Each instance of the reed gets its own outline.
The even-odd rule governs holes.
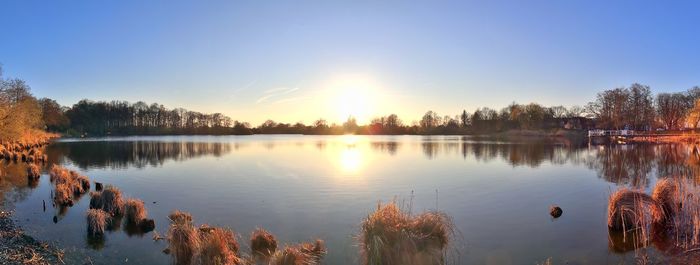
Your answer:
[[[88,235],[93,236],[100,236],[104,235],[105,228],[106,228],[109,217],[107,213],[101,210],[97,209],[88,209],[87,214]]]
[[[609,198],[608,211],[608,227],[613,230],[617,231],[621,231],[639,228],[645,228],[652,224],[661,224],[666,218],[663,208],[651,196],[639,191],[635,191],[623,188],[613,193]]]
[[[27,175],[29,179],[35,180],[39,178],[40,176],[40,169],[37,165],[33,164],[30,164],[27,168]]]
[[[71,194],[72,194],[71,188],[66,184],[59,184],[55,186],[54,197],[54,203],[59,206],[71,206],[73,205],[72,198]]]
[[[145,208],[144,203],[142,200],[130,198],[125,201],[125,207],[124,205],[125,212],[125,216],[128,223],[135,224],[140,224],[144,220],[145,220],[147,216],[147,212]]]
[[[244,260],[238,257],[239,244],[236,239],[233,231],[223,228],[213,228],[205,232],[199,231],[201,242],[198,256],[200,264],[229,264],[233,265],[244,264]]]
[[[364,264],[439,264],[443,263],[446,249],[454,232],[453,224],[448,216],[440,212],[427,212],[413,216],[403,211],[394,203],[390,203],[383,206],[379,205],[377,210],[368,216],[361,224],[360,241],[361,254]]]
[[[652,199],[658,203],[662,208],[666,218],[669,219],[676,215],[679,211],[681,207],[680,189],[680,185],[678,181],[665,178],[658,181],[655,186],[652,192]]]
[[[100,192],[90,192],[90,197],[91,197],[89,205],[90,210],[91,209],[102,209],[102,199],[101,197],[102,193]]]
[[[168,249],[176,264],[181,265],[187,265],[192,264],[193,258],[198,252],[201,242],[198,229],[193,226],[191,215],[188,213],[181,212],[176,210],[176,211],[170,214],[171,223],[167,232],[166,236],[168,243]]]
[[[273,235],[264,229],[258,228],[252,232],[250,240],[251,248],[253,255],[267,256],[271,256],[277,249],[277,241]]]
[[[113,216],[116,215],[120,215],[124,213],[124,202],[121,191],[117,188],[113,186],[109,185],[101,192],[100,198],[101,200],[100,204],[102,205],[101,209]]]
[[[662,179],[658,181],[650,196],[638,191],[633,191],[626,189],[620,189],[611,195],[608,207],[608,225],[610,229],[611,243],[611,248],[617,251],[626,251],[646,246],[650,242],[657,246],[657,250],[667,253],[680,253],[700,247],[700,189],[697,184],[686,178],[676,177]]]
[[[191,214],[189,213],[177,210],[174,210],[168,217],[171,222],[171,223],[178,224],[188,224],[193,225],[193,219]]]
[[[318,239],[313,243],[306,242],[291,246],[287,246],[283,249],[274,253],[270,258],[269,265],[311,265],[320,264],[323,257],[326,253],[326,249],[323,240]]]

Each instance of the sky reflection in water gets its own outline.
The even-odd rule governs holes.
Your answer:
[[[118,186],[127,196],[144,199],[150,217],[156,220],[156,230],[162,234],[167,230],[167,215],[173,208],[192,212],[198,224],[206,223],[231,227],[246,239],[254,228],[260,226],[270,230],[285,244],[318,237],[326,239],[329,249],[326,264],[352,264],[358,261],[355,236],[360,222],[381,201],[396,199],[402,202],[411,201],[414,211],[438,208],[451,216],[460,233],[451,254],[458,264],[533,264],[551,257],[555,263],[568,262],[588,264],[617,263],[632,258],[629,249],[611,246],[605,221],[607,195],[619,185],[649,189],[659,176],[697,176],[699,162],[697,147],[685,145],[590,147],[584,144],[531,142],[508,143],[493,141],[479,141],[464,137],[378,136],[259,136],[246,137],[171,136],[167,137],[138,137],[60,141],[46,149],[51,162],[75,168],[97,181]],[[151,241],[151,234],[124,233],[124,228],[108,233],[104,242],[89,241],[86,235],[84,215],[90,196],[85,196],[73,208],[41,210],[42,200],[50,200],[51,186],[46,175],[30,187],[20,166],[3,163],[1,187],[4,202],[14,202],[18,210],[16,217],[32,235],[44,240],[56,240],[69,249],[68,259],[77,259],[86,253],[95,260],[158,264],[168,264],[171,258],[161,253],[166,243]],[[552,220],[547,213],[548,206],[555,203],[561,205],[565,213],[560,219]]]

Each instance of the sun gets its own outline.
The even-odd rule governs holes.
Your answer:
[[[346,121],[350,117],[354,117],[358,123],[364,123],[369,122],[377,109],[376,102],[380,101],[379,85],[371,79],[365,76],[359,75],[345,75],[347,76],[338,77],[333,80],[330,85],[329,103],[328,109],[335,113],[335,120],[342,122]]]
[[[366,92],[364,88],[357,87],[355,88],[346,88],[339,92],[337,110],[339,115],[341,119],[346,119],[350,117],[354,117],[359,120],[366,120],[371,113],[372,107],[370,103],[372,99],[370,94]]]

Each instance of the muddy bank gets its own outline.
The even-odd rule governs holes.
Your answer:
[[[63,251],[50,244],[38,241],[24,233],[22,229],[15,225],[12,219],[12,212],[11,211],[0,211],[0,263],[5,264],[62,264]]]

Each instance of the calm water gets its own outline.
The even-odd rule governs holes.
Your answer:
[[[358,264],[356,237],[360,221],[382,201],[412,202],[414,212],[437,208],[451,216],[459,233],[450,252],[451,259],[457,264],[534,264],[550,257],[555,264],[616,264],[633,261],[634,251],[611,246],[606,223],[607,196],[619,186],[652,187],[658,176],[677,175],[696,175],[698,162],[692,146],[680,145],[593,147],[568,143],[510,143],[472,140],[464,137],[378,136],[179,136],[175,137],[138,137],[59,141],[48,146],[46,151],[51,162],[79,170],[96,181],[117,186],[128,196],[144,200],[150,217],[155,219],[158,233],[164,234],[168,224],[167,214],[175,209],[192,212],[196,223],[230,227],[240,234],[244,243],[254,227],[263,227],[274,233],[282,243],[291,243],[318,238],[326,241],[329,250],[325,264]],[[88,257],[97,263],[170,264],[170,257],[162,253],[167,243],[152,241],[152,234],[130,234],[122,230],[107,233],[104,243],[87,240],[85,218],[90,196],[85,196],[74,206],[62,212],[50,206],[51,186],[45,171],[39,183],[28,185],[22,166],[3,163],[0,187],[4,203],[16,207],[16,219],[32,235],[41,240],[55,241],[66,249],[69,262],[82,262]],[[556,203],[564,209],[563,217],[555,220],[548,215],[548,206]],[[48,209],[43,212],[41,200],[46,200]]]

